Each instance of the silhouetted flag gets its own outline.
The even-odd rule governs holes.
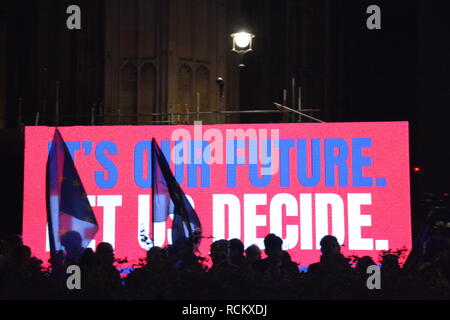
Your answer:
[[[69,231],[73,231],[78,232],[82,239],[82,246],[86,248],[94,237],[98,229],[98,224],[84,189],[80,178],[75,167],[74,162],[66,145],[58,129],[56,129],[54,135],[47,163],[46,180],[47,213],[49,233],[50,250],[53,255],[57,250],[62,250],[61,237]]]
[[[182,239],[200,240],[201,236],[201,224],[197,215],[189,201],[173,175],[169,165],[155,139],[152,140],[152,202],[153,222],[165,222],[169,214],[173,214],[172,235],[172,244]]]
[[[434,250],[448,250],[448,242],[446,238],[439,242],[439,231],[437,225],[439,221],[446,222],[449,218],[449,210],[445,208],[441,207],[442,208],[436,207],[430,211],[428,215],[421,231],[419,235],[416,239],[414,243],[411,251],[405,263],[405,267],[408,268],[416,263],[422,258],[426,258],[425,255],[425,249],[428,244],[429,240],[436,240],[432,244],[432,248],[428,248],[428,254]]]
[[[424,248],[426,242],[431,236],[434,223],[434,219],[432,215],[429,215],[426,220],[424,225],[419,235],[414,242],[410,253],[409,254],[404,266],[405,269],[409,268],[415,265],[419,260],[419,259],[423,258]]]

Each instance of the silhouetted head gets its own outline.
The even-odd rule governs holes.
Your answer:
[[[382,270],[386,271],[387,270],[392,271],[396,271],[400,270],[400,264],[399,266],[398,256],[391,254],[385,254],[387,255],[383,255],[381,265],[382,263]]]
[[[19,265],[31,259],[31,250],[28,246],[20,245],[11,250],[11,258],[14,263]]]
[[[261,259],[261,252],[260,248],[256,245],[250,245],[245,251],[247,259],[250,262],[254,262]]]
[[[96,249],[95,255],[100,263],[106,265],[112,265],[114,261],[114,251],[112,245],[106,242],[99,243]]]
[[[22,239],[20,235],[10,234],[12,235],[8,235],[1,240],[0,243],[0,254],[4,255],[9,256],[12,250],[17,247],[22,245]]]
[[[61,244],[64,248],[66,252],[68,257],[75,257],[79,255],[82,250],[82,240],[81,236],[78,232],[74,231],[69,231],[67,232],[61,236]]]
[[[223,240],[218,240],[212,243],[210,247],[210,253],[213,264],[223,263],[224,262],[228,262],[229,260],[229,241],[227,240],[221,239]]]
[[[186,268],[190,268],[198,263],[198,257],[194,254],[195,249],[195,245],[191,239],[183,238],[178,240],[173,244],[167,248],[167,255],[163,255],[169,265],[177,269],[181,268],[185,269]]]
[[[81,255],[79,262],[81,266],[88,267],[93,265],[94,263],[94,251],[90,248],[86,248]]]
[[[265,251],[266,255],[273,258],[276,257],[281,257],[282,253],[282,243],[283,243],[282,239],[274,234],[268,234],[264,239]]]
[[[359,258],[356,265],[355,270],[363,274],[366,274],[367,270],[368,267],[372,265],[376,265],[376,264],[370,256],[364,256],[360,258]]]
[[[325,256],[330,255],[336,255],[340,254],[340,246],[338,242],[336,237],[331,235],[327,235],[322,238],[320,242],[321,250],[321,251]]]
[[[22,245],[23,245],[22,238],[20,235],[15,234],[12,234],[5,236],[2,242],[3,242],[5,246],[10,247],[16,247]]]
[[[234,239],[229,240],[230,252],[230,256],[231,262],[235,264],[239,264],[244,258],[244,246],[243,242],[239,239],[236,238]]]
[[[147,251],[146,260],[149,265],[162,263],[164,260],[164,250],[161,248],[157,246],[155,246],[153,247]]]

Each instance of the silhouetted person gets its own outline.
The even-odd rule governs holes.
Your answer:
[[[79,260],[79,264],[81,267],[92,268],[95,264],[95,255],[94,251],[90,248],[86,248],[81,255]]]
[[[78,264],[80,258],[84,250],[82,246],[82,237],[78,232],[74,231],[67,231],[61,238],[61,244],[64,248],[66,253],[64,260],[64,266],[68,266],[74,264]]]
[[[100,266],[107,267],[109,267],[108,268],[112,266],[114,262],[114,251],[112,245],[106,242],[101,242],[103,243],[98,244],[97,249],[96,247],[95,255],[97,262]]]
[[[327,235],[322,238],[320,242],[321,250],[322,254],[320,258],[320,262],[309,265],[308,272],[309,273],[320,271],[327,272],[331,272],[350,271],[351,269],[349,262],[350,259],[345,258],[340,251],[340,246],[337,240],[337,238],[331,235]]]
[[[41,265],[42,261],[31,256],[31,251],[29,247],[16,243],[9,252],[9,257],[2,266],[0,276],[0,298],[19,298],[17,299],[28,298],[34,299],[45,296],[45,287],[42,285],[45,279],[41,271]]]
[[[7,264],[10,259],[11,252],[17,247],[22,246],[22,238],[18,235],[12,234],[6,236],[0,240],[0,273],[2,269]]]
[[[170,270],[167,265],[167,259],[166,250],[156,246],[155,246],[147,251],[145,265],[132,271],[126,278],[126,287],[129,297],[135,299],[167,299],[170,287],[169,288],[171,278],[170,275],[170,271],[174,271],[178,273],[178,270]]]
[[[382,265],[383,272],[388,272],[392,274],[396,274],[397,273],[401,270],[398,259],[398,256],[391,254],[387,254],[385,255],[384,256],[383,254],[381,266]]]
[[[0,242],[0,256],[6,256],[8,257],[11,251],[15,248],[23,245],[22,239],[20,235],[12,234],[5,236]]]
[[[90,285],[90,289],[95,298],[100,297],[104,297],[113,299],[115,298],[119,298],[121,293],[122,285],[119,271],[115,268],[114,263],[115,259],[114,254],[114,250],[111,244],[104,242],[98,244],[94,256],[94,266],[91,277],[92,281]]]
[[[388,281],[393,282],[394,282],[400,277],[401,269],[400,264],[399,266],[398,256],[397,256],[393,254],[387,254],[382,256],[381,268],[381,272],[382,276],[385,280],[384,282]]]
[[[350,259],[344,257],[340,251],[340,246],[335,236],[327,235],[322,238],[320,242],[321,250],[322,254],[320,258],[320,262],[312,264],[309,266],[307,275],[311,292],[312,298],[327,299],[349,299],[353,297],[355,287],[360,284],[354,273],[354,272],[349,263]]]
[[[212,243],[210,247],[210,255],[213,266],[208,271],[206,275],[208,291],[207,289],[208,295],[211,295],[211,299],[230,299],[235,295],[235,291],[237,286],[238,278],[236,277],[240,268],[230,262],[230,244],[228,240],[221,239],[223,240],[218,240]]]
[[[236,239],[233,239],[229,240],[230,250],[230,262],[235,265],[240,267],[244,262],[245,261],[244,250],[244,246],[243,242],[239,239],[234,238]]]
[[[282,271],[284,274],[291,275],[296,275],[300,273],[300,271],[298,267],[298,263],[292,261],[290,254],[286,251],[282,251],[282,266],[281,264]]]
[[[227,240],[221,239],[223,240],[218,240],[212,243],[210,247],[210,252],[211,260],[213,264],[209,272],[214,272],[221,269],[229,267],[231,263],[230,262],[229,241]]]
[[[268,258],[259,261],[255,266],[256,270],[263,274],[270,279],[274,280],[278,278],[282,275],[282,264],[283,256],[282,243],[282,239],[274,234],[268,234],[264,239],[265,252]]]
[[[10,258],[11,265],[20,272],[25,273],[31,273],[36,274],[41,271],[41,267],[42,261],[32,256],[30,247],[22,245],[19,245],[14,248],[11,253]]]
[[[374,261],[370,256],[364,256],[358,259],[355,268],[355,279],[358,283],[353,290],[357,290],[360,292],[354,294],[358,294],[358,298],[375,298],[381,293],[377,290],[368,290],[367,285],[367,281],[370,275],[371,276],[373,272],[367,273],[369,267],[374,266],[378,267]]]
[[[364,275],[365,278],[367,274],[367,270],[369,266],[376,265],[376,264],[370,256],[364,256],[360,258],[359,258],[356,265],[355,270],[358,274],[363,275]]]
[[[186,269],[198,271],[203,269],[200,261],[202,259],[195,254],[196,249],[196,245],[195,241],[187,239],[180,239],[175,243],[168,248],[168,263],[171,268],[178,269]]]
[[[204,281],[198,279],[204,273],[204,268],[201,262],[203,258],[195,255],[197,243],[196,239],[188,239],[184,238],[177,241],[161,253],[165,256],[165,252],[167,252],[168,275],[164,271],[162,274],[170,279],[168,285],[161,284],[162,291],[167,291],[169,295],[168,299],[188,299],[189,297],[193,297],[199,293],[198,285],[196,285],[197,289],[193,292],[192,288],[192,284],[197,282],[200,283]]]
[[[381,285],[385,298],[391,299],[399,297],[400,291],[399,287],[401,283],[403,276],[401,268],[399,263],[398,256],[393,254],[385,254],[382,256],[381,267]]]
[[[256,245],[250,245],[245,251],[246,258],[248,262],[248,263],[253,264],[260,260],[261,260],[261,252],[260,248]]]
[[[153,247],[147,251],[146,258],[147,266],[154,267],[162,267],[166,264],[165,254],[164,250],[161,247],[155,246]]]

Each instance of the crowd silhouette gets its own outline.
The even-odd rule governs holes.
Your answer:
[[[52,257],[50,269],[43,269],[42,261],[32,256],[30,248],[22,243],[21,237],[16,235],[4,237],[0,243],[0,299],[117,299],[122,300],[145,299],[169,300],[176,299],[202,300],[241,299],[302,299],[306,300],[325,299],[450,299],[450,248],[433,238],[428,241],[423,255],[419,255],[413,262],[401,267],[397,255],[391,253],[383,255],[380,261],[380,289],[369,289],[367,283],[370,275],[367,271],[369,267],[378,264],[368,256],[355,259],[344,257],[340,251],[340,246],[335,236],[325,236],[320,243],[322,254],[319,261],[309,266],[307,272],[301,272],[296,262],[292,261],[288,252],[282,249],[282,239],[274,234],[267,235],[264,240],[266,258],[262,258],[262,251],[255,244],[246,248],[239,239],[219,240],[212,243],[210,249],[210,268],[205,262],[206,258],[196,255],[195,243],[185,240],[163,248],[153,247],[147,251],[145,262],[123,278],[116,267],[113,247],[108,243],[99,243],[95,251],[81,248],[81,237],[75,232],[68,232],[60,240],[65,249]],[[67,285],[67,268],[71,265],[78,265],[81,271],[81,289],[70,290]]]

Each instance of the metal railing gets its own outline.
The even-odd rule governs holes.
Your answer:
[[[90,115],[72,115],[74,114],[43,115],[38,111],[34,117],[15,116],[4,117],[0,117],[0,121],[18,121],[18,126],[29,125],[62,125],[66,124],[77,125],[116,125],[139,124],[193,124],[194,121],[202,120],[206,116],[222,116],[243,115],[270,114],[282,114],[286,115],[293,114],[297,114],[301,116],[297,119],[292,117],[280,122],[302,122],[302,116],[313,121],[324,122],[306,113],[315,113],[320,112],[320,109],[302,109],[301,112],[282,105],[277,103],[273,104],[279,109],[267,110],[263,109],[257,110],[233,110],[182,112],[164,112],[122,114],[118,108],[116,113],[108,112],[104,114],[98,114],[93,107]]]

